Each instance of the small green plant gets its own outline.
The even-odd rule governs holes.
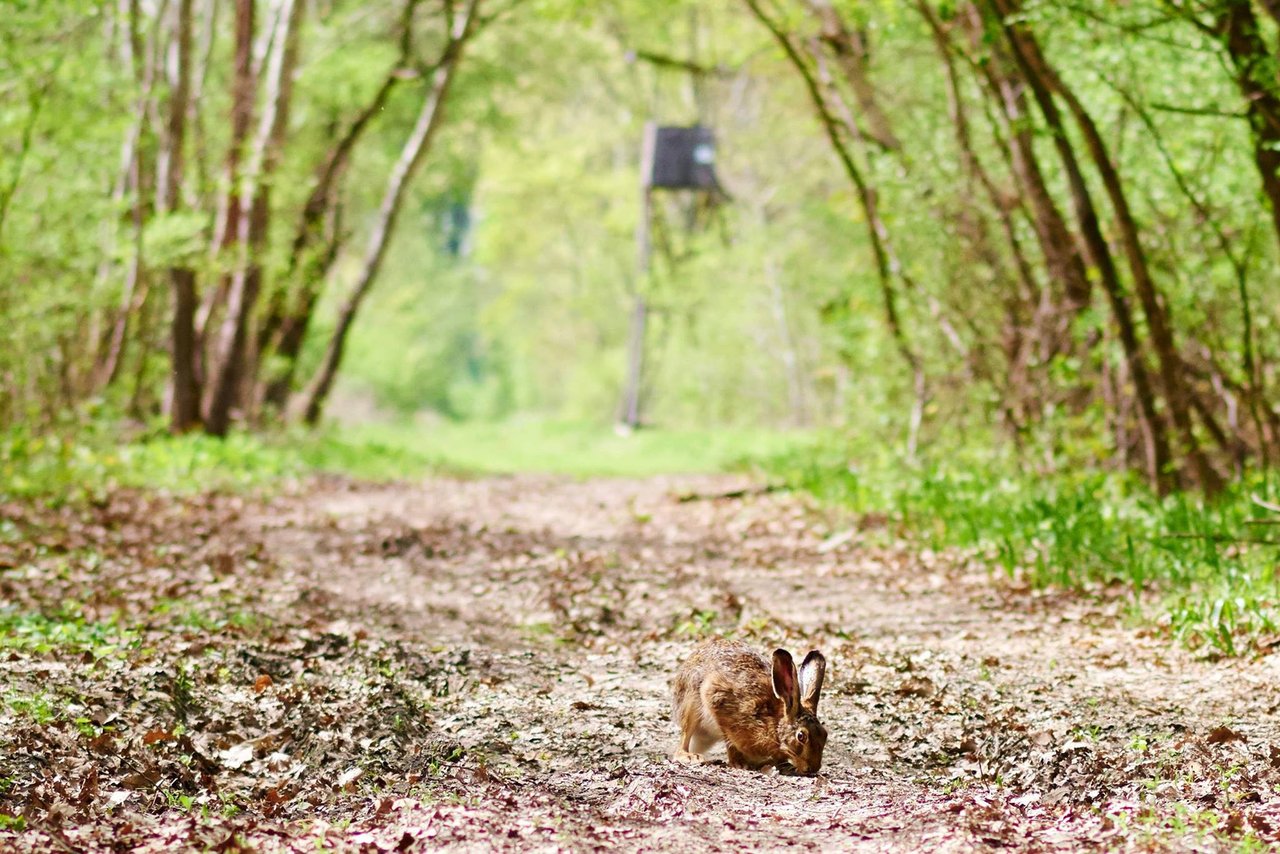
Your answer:
[[[190,812],[195,804],[195,800],[193,796],[179,791],[168,789],[162,789],[161,792],[165,799],[166,805],[172,809],[179,809],[185,812]]]
[[[194,684],[185,661],[176,666],[174,674],[169,678],[168,689],[170,700],[170,708],[175,721],[181,724],[185,723],[194,703]]]
[[[706,609],[694,611],[687,620],[680,622],[675,629],[675,634],[697,637],[704,637],[715,633],[715,623],[719,615],[718,611]]]
[[[6,698],[6,703],[14,712],[29,718],[39,725],[44,725],[59,719],[53,700],[46,693],[40,692],[32,695],[11,695]]]
[[[136,639],[137,634],[120,626],[113,620],[94,622],[86,621],[74,603],[68,603],[50,614],[21,612],[13,608],[0,608],[0,649],[37,653],[64,652],[74,654],[89,653],[98,658],[119,654]]]

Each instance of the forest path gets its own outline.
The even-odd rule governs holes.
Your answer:
[[[321,494],[273,522],[267,545],[292,560],[366,632],[442,647],[468,660],[466,687],[434,704],[435,732],[496,790],[473,801],[433,811],[433,844],[591,847],[742,850],[798,844],[876,850],[1075,847],[1090,844],[1217,848],[1227,823],[1269,839],[1280,818],[1274,750],[1280,743],[1280,658],[1211,663],[1120,625],[1117,605],[1011,589],[978,567],[902,547],[880,549],[829,525],[792,495],[764,494],[713,498],[751,485],[733,478],[669,478],[635,481],[514,477],[355,489]],[[822,776],[815,780],[674,765],[664,757],[676,741],[666,680],[700,634],[734,633],[761,647],[824,648],[831,663],[821,714],[831,734]]]
[[[272,499],[120,493],[84,509],[3,508],[18,539],[0,540],[0,590],[16,613],[62,613],[75,600],[86,641],[23,644],[48,625],[32,622],[0,664],[9,709],[0,708],[0,813],[24,817],[25,832],[0,824],[0,850],[344,850],[756,850],[798,846],[819,850],[1232,850],[1280,840],[1280,656],[1208,662],[1154,631],[1125,626],[1118,599],[1020,590],[971,560],[856,531],[785,493],[766,493],[733,476],[620,480],[520,476],[373,485],[317,478]],[[822,647],[830,664],[820,712],[830,734],[821,775],[810,779],[673,763],[668,678],[701,636],[737,635],[762,649]]]

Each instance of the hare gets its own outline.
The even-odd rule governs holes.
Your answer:
[[[703,753],[719,741],[726,741],[728,765],[757,771],[769,765],[784,771],[791,769],[802,775],[814,775],[820,770],[827,732],[816,716],[825,674],[826,661],[820,650],[809,651],[798,671],[790,654],[784,649],[774,650],[771,663],[744,643],[716,639],[700,645],[678,670],[673,681],[674,717],[682,732],[680,746],[671,754],[674,760],[689,763],[707,762]]]

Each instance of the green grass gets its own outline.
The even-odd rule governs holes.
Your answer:
[[[245,435],[234,435],[222,440],[200,435],[173,437],[164,434],[122,443],[109,432],[98,428],[50,435],[33,435],[19,429],[0,436],[0,500],[38,498],[58,502],[90,499],[114,487],[141,487],[187,493],[208,490],[234,490],[264,485],[305,470],[305,463],[295,447],[283,441],[275,443]]]
[[[444,422],[421,426],[405,424],[360,427],[333,436],[310,458],[315,466],[350,469],[346,462],[359,460],[368,449],[377,449],[379,456],[402,455],[408,461],[416,460],[438,470],[490,474],[533,472],[579,476],[642,476],[659,474],[716,472],[743,466],[749,460],[783,453],[806,442],[804,435],[741,429],[646,429],[621,437],[610,426],[578,422],[529,420],[492,423],[464,423]]]
[[[410,479],[437,472],[457,475],[536,472],[581,476],[641,476],[664,473],[703,473],[741,467],[746,460],[785,452],[801,445],[806,438],[792,434],[726,429],[684,430],[642,430],[630,436],[618,436],[610,426],[571,422],[525,421],[497,423],[441,423],[425,426],[404,423],[307,432],[289,431],[259,436],[241,433],[218,439],[199,434],[174,437],[161,432],[122,442],[107,428],[91,425],[57,434],[37,435],[18,429],[0,435],[0,499],[39,499],[58,502],[90,500],[113,488],[130,487],[186,493],[264,488],[314,472],[332,472],[371,480]]]
[[[892,520],[891,529],[937,548],[956,547],[975,550],[994,568],[1038,587],[1055,586],[1079,589],[1118,585],[1130,591],[1135,615],[1168,623],[1173,634],[1192,647],[1207,645],[1226,654],[1237,654],[1262,635],[1276,632],[1280,617],[1280,585],[1275,566],[1280,556],[1280,528],[1269,524],[1280,517],[1260,506],[1256,500],[1273,502],[1280,486],[1274,475],[1254,474],[1233,483],[1223,495],[1211,502],[1189,492],[1158,498],[1130,476],[1094,471],[1070,471],[1046,477],[1019,468],[1012,460],[957,453],[915,467],[891,460],[882,452],[855,449],[831,440],[801,451],[780,455],[762,465],[767,473],[830,504],[860,513],[884,513]],[[1159,603],[1158,614],[1143,612],[1153,599]]]

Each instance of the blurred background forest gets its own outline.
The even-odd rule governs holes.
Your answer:
[[[634,301],[648,309],[641,421],[724,437],[804,429],[804,448],[772,459],[774,474],[863,509],[886,505],[949,541],[986,545],[1010,569],[1058,580],[1120,577],[1140,590],[1153,574],[1214,586],[1183,605],[1227,645],[1239,619],[1270,628],[1276,594],[1272,552],[1240,544],[1246,517],[1275,510],[1266,469],[1280,455],[1280,417],[1275,408],[1280,217],[1279,4],[1262,0],[706,0],[380,0],[5,0],[0,30],[0,412],[13,478],[20,446],[58,426],[129,422],[151,432],[258,430],[284,422],[416,419],[421,434],[520,418],[609,425],[620,418]],[[641,139],[645,122],[713,128],[723,198],[657,197],[650,269],[637,267]]]

